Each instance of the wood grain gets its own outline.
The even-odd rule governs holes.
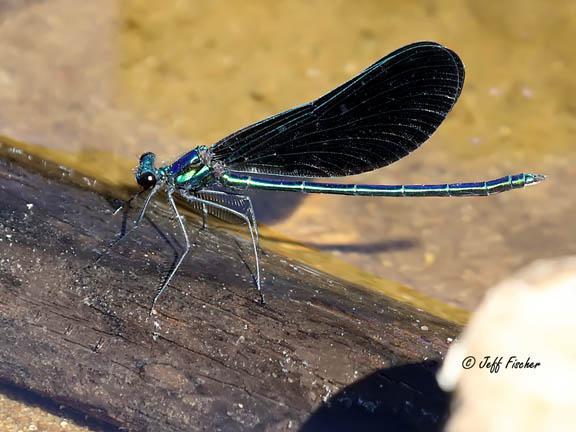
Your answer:
[[[94,266],[90,266],[99,251],[121,230],[123,216],[112,217],[113,192],[78,174],[3,147],[0,156],[0,380],[74,408],[115,427],[138,431],[250,430],[345,430],[350,425],[365,425],[365,430],[439,430],[447,411],[447,397],[436,387],[433,372],[447,348],[447,339],[456,337],[460,327],[298,264],[294,260],[265,252],[262,263],[267,304],[261,307],[252,281],[250,244],[230,231],[209,228],[201,231],[198,220],[188,216],[189,233],[194,243],[191,253],[157,306],[157,313],[149,317],[149,304],[183,242],[163,205],[158,204],[135,234]]]

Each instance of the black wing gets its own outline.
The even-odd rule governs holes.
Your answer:
[[[214,158],[230,170],[300,177],[327,177],[352,175],[382,167],[398,160],[417,148],[437,129],[457,100],[464,82],[464,67],[456,53],[434,42],[419,42],[401,48],[385,57],[349,81],[319,99],[279,114],[235,132],[211,147]]]

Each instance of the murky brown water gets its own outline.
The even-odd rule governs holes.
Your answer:
[[[576,253],[576,231],[574,227],[576,171],[576,76],[576,55],[571,42],[576,39],[576,3],[567,0],[555,2],[552,8],[547,1],[378,1],[295,0],[232,2],[196,0],[78,2],[73,0],[3,1],[0,8],[0,134],[67,153],[87,172],[116,183],[132,182],[130,169],[142,151],[152,150],[168,161],[194,145],[211,143],[248,123],[317,97],[397,47],[416,40],[438,40],[459,53],[467,66],[467,80],[459,103],[434,137],[412,156],[388,168],[351,179],[358,182],[385,183],[444,182],[498,177],[507,173],[540,172],[551,176],[545,185],[486,198],[398,200],[325,196],[265,196],[257,209],[264,220],[284,236],[317,247],[374,274],[412,286],[423,293],[471,310],[477,304],[485,289],[514,270],[535,259]]]

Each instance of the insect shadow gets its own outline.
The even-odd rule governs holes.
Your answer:
[[[283,192],[265,191],[254,191],[247,194],[252,198],[256,215],[259,222],[268,225],[272,225],[288,219],[305,201],[307,195],[301,194],[287,194]],[[347,253],[353,253],[366,254],[390,252],[411,249],[418,246],[419,242],[414,239],[394,239],[377,242],[367,243],[323,243],[311,242],[291,241],[284,238],[275,238],[268,235],[261,234],[261,237],[270,240],[276,240],[283,243],[292,244],[301,244],[316,249],[331,252],[335,251]]]

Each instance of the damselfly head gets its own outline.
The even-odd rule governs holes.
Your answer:
[[[155,186],[158,180],[159,174],[157,170],[154,165],[155,157],[154,153],[149,152],[144,154],[140,157],[140,161],[135,175],[137,183],[145,190],[149,189]]]

